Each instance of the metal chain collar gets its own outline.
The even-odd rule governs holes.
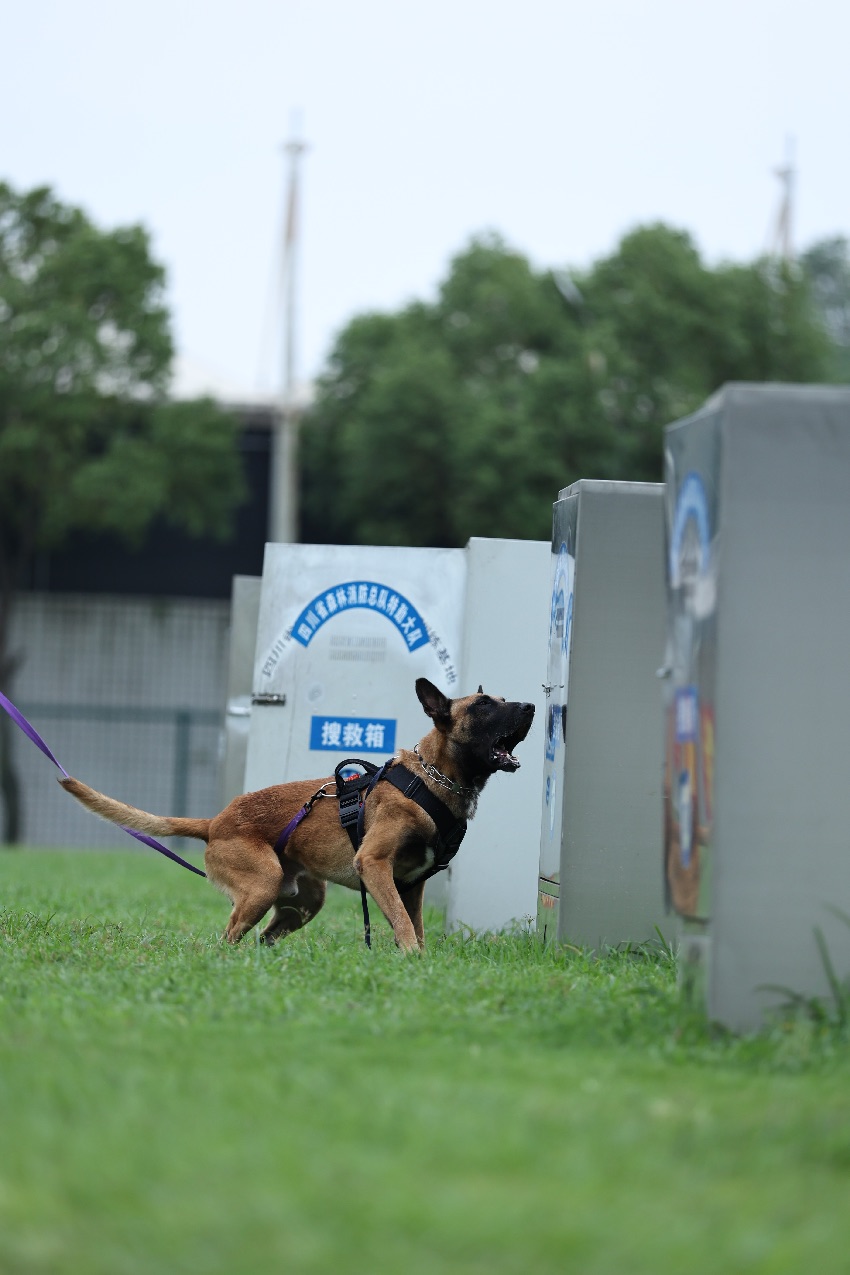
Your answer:
[[[476,789],[469,787],[464,787],[456,783],[446,776],[435,767],[424,760],[419,752],[418,744],[415,744],[413,750],[426,773],[432,780],[448,790],[458,794],[474,794]]]

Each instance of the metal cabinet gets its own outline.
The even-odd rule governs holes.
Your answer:
[[[845,388],[741,384],[725,387],[694,415],[667,428],[665,436],[668,617],[665,707],[665,872],[669,900],[680,919],[680,958],[684,981],[713,1018],[736,1030],[756,1028],[790,994],[829,996],[824,951],[840,978],[850,972],[850,930],[845,913],[850,912],[850,859],[846,802],[850,733],[850,674],[847,669],[850,610],[850,390]]]
[[[666,923],[660,855],[662,827],[663,716],[657,673],[664,653],[664,533],[662,485],[581,480],[562,491],[553,511],[552,572],[538,912],[538,934],[593,947],[654,939]]]

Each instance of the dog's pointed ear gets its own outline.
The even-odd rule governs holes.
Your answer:
[[[436,725],[446,722],[451,716],[451,701],[433,684],[427,678],[418,678],[415,684],[416,694],[426,714],[433,719]]]
[[[483,694],[483,685],[481,684],[480,683],[477,692],[477,694]]]

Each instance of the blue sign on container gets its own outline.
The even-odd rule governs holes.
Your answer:
[[[391,754],[395,752],[396,720],[391,719],[313,716],[311,720],[310,749],[327,751],[368,752]]]

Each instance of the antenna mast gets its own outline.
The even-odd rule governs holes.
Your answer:
[[[774,170],[775,176],[780,180],[783,189],[771,247],[771,254],[777,257],[786,264],[790,264],[793,260],[792,219],[795,176],[793,153],[793,139],[789,137],[786,140],[786,161],[784,165]]]
[[[293,138],[282,147],[288,159],[288,180],[282,258],[283,355],[281,401],[273,437],[271,502],[269,535],[272,542],[291,543],[297,539],[298,510],[297,466],[299,415],[297,398],[295,361],[297,254],[299,231],[299,193],[300,160],[308,146],[298,137],[301,128],[293,127]]]

